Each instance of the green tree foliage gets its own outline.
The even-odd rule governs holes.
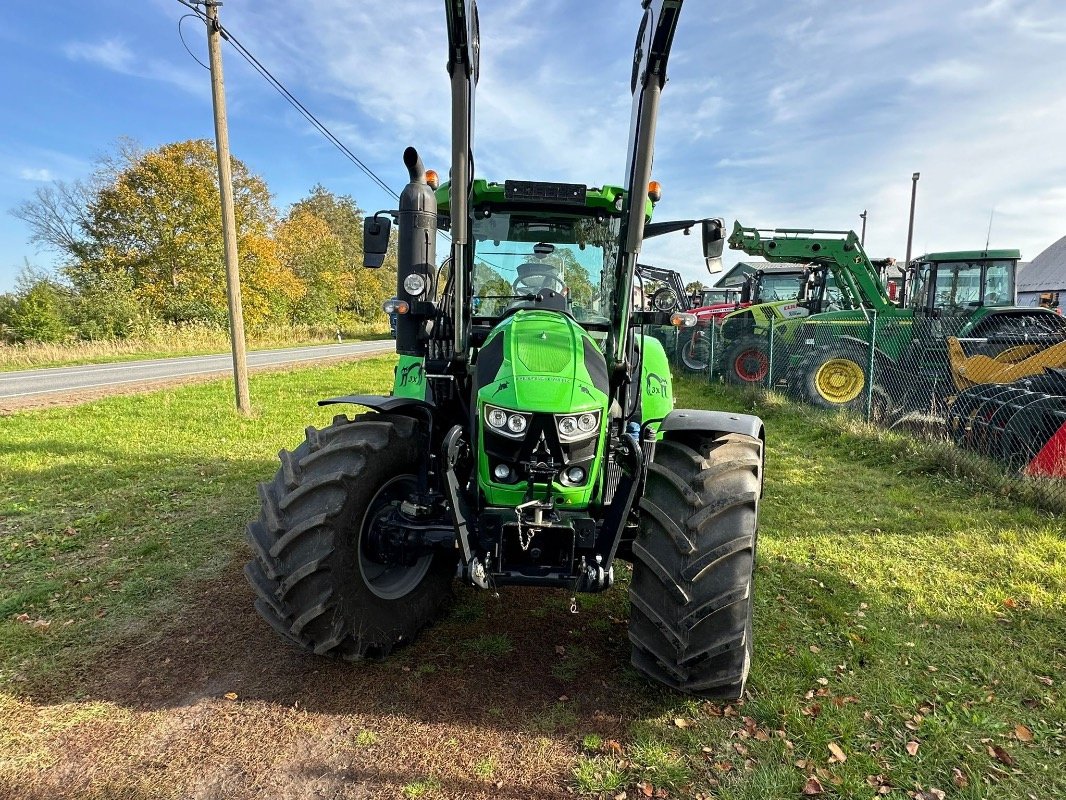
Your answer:
[[[708,287],[704,285],[701,281],[695,281],[688,283],[685,287],[685,293],[691,296],[698,294]]]
[[[50,343],[59,342],[70,337],[71,331],[68,321],[70,314],[70,297],[63,287],[40,273],[27,270],[19,277],[15,294],[7,296],[1,307],[4,319],[0,319],[7,329],[7,337],[18,342],[34,341]]]
[[[91,284],[105,277],[126,276],[149,311],[168,321],[224,321],[226,310],[224,267],[215,150],[207,139],[166,144],[125,165],[110,183],[99,190],[89,205],[86,228],[92,243],[87,259],[70,271],[76,283]],[[267,185],[236,158],[232,160],[234,202],[239,252],[246,249],[250,240],[268,235],[275,218]],[[250,261],[253,268],[270,271],[276,269],[276,261],[255,260]],[[257,275],[251,285],[271,284]]]
[[[52,182],[10,212],[28,225],[32,242],[59,255],[61,283],[53,280],[29,299],[20,292],[0,305],[0,320],[10,338],[18,315],[19,329],[31,337],[69,335],[92,339],[127,336],[138,324],[153,322],[227,324],[227,303],[216,157],[212,143],[205,140],[176,141],[148,151],[129,140],[121,140],[112,152],[100,158],[87,178],[72,182]],[[362,269],[362,212],[354,199],[317,185],[279,221],[267,184],[238,159],[231,160],[244,316],[249,326],[270,322],[342,326],[348,321],[381,319],[381,303],[395,292],[396,261],[394,248],[379,271]],[[30,330],[25,313],[31,306],[40,325]],[[52,289],[62,295],[63,302],[49,300]]]

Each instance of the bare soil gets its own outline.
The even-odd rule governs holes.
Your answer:
[[[214,583],[198,587],[182,618],[162,621],[152,633],[130,639],[59,683],[28,687],[15,711],[34,750],[15,757],[38,759],[41,767],[31,780],[0,786],[1,798],[183,798],[241,800],[245,798],[556,798],[569,796],[570,770],[585,733],[620,739],[634,717],[657,713],[653,705],[671,699],[644,684],[627,666],[629,649],[624,621],[610,617],[611,607],[621,604],[625,588],[617,587],[593,609],[572,615],[564,593],[511,589],[496,598],[486,592],[457,588],[457,606],[411,646],[384,662],[341,663],[308,655],[282,641],[254,612],[251,593],[235,563]]]

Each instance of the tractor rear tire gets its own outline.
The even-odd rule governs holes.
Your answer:
[[[722,359],[722,370],[726,383],[739,386],[759,386],[765,384],[770,375],[771,367],[768,341],[764,336],[746,335],[731,343],[724,349]]]
[[[630,587],[631,614],[629,626],[633,666],[646,676],[683,692],[707,698],[736,699],[743,695],[752,656],[753,570],[757,536],[758,505],[762,489],[763,444],[759,439],[739,434],[685,432],[667,435],[657,445],[653,463],[649,465],[645,493],[640,502],[641,528],[633,544],[633,575]]]
[[[351,421],[341,414],[325,429],[308,428],[306,440],[293,451],[280,452],[281,467],[271,482],[260,484],[261,513],[247,528],[247,539],[254,556],[244,573],[256,593],[256,611],[282,636],[312,652],[348,660],[387,656],[395,647],[409,642],[440,613],[450,597],[457,557],[449,550],[422,556],[411,566],[386,566],[374,560],[367,535],[383,508],[407,495],[415,485],[414,466],[427,455],[420,451],[417,423],[408,417],[368,414]]]

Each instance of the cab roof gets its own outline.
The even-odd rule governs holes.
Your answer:
[[[1017,260],[1021,258],[1019,249],[996,249],[992,250],[979,250],[950,251],[931,253],[913,259],[918,262],[978,261],[985,260]]]

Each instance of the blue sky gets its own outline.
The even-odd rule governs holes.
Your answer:
[[[654,176],[665,185],[657,219],[721,215],[753,226],[859,228],[859,211],[869,209],[868,251],[903,258],[911,172],[921,171],[914,251],[982,246],[993,206],[992,246],[1021,248],[1026,260],[1066,233],[1066,9],[1061,0],[888,0],[878,3],[849,0],[686,0],[674,47],[659,125]],[[96,1],[5,4],[0,13],[0,109],[0,292],[10,289],[23,263],[49,268],[54,257],[29,245],[25,225],[6,212],[48,181],[84,178],[95,159],[123,135],[147,145],[212,135],[208,74],[187,55],[178,36],[178,20],[186,11],[176,0]],[[638,0],[481,0],[482,78],[478,91],[475,151],[478,173],[489,178],[555,179],[594,184],[622,182],[629,117],[628,69],[640,10]],[[429,164],[447,172],[448,120],[444,13],[439,0],[394,0],[385,4],[347,0],[227,0],[221,11],[223,23],[353,150],[397,190],[403,185],[402,149],[414,143]],[[227,47],[224,51],[233,153],[266,179],[281,210],[317,183],[354,196],[365,209],[392,207],[389,199],[312,129]],[[702,277],[697,238],[674,236],[647,243],[644,259],[679,268],[691,279]],[[203,25],[189,18],[182,29],[193,52],[205,58]]]

